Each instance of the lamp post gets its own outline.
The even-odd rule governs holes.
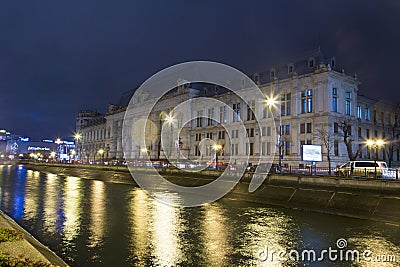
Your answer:
[[[222,148],[222,145],[218,144],[214,144],[212,148],[214,149],[215,153],[215,169],[218,170],[218,156],[219,152]]]
[[[77,152],[78,150],[77,157],[79,159],[81,159],[81,146],[80,142],[79,142],[82,137],[82,135],[78,132],[77,131],[74,135],[75,145]],[[78,148],[79,145],[79,150]]]
[[[377,166],[376,168],[378,157],[378,148],[382,147],[384,145],[384,141],[381,139],[371,139],[367,140],[367,146],[370,148],[374,148],[374,177],[376,180],[377,176]]]
[[[102,149],[98,150],[99,155],[100,154],[101,161],[101,165],[103,165],[103,157],[104,151],[105,150]]]
[[[174,120],[173,116],[170,114],[166,116],[165,121],[167,123],[170,125],[170,132],[171,130],[170,135],[171,136],[170,149],[168,159],[169,160],[171,156],[173,148],[173,135],[172,133]]]
[[[279,113],[279,126],[278,145],[279,157],[278,162],[279,170],[281,170],[282,160],[282,115],[280,111]],[[276,106],[278,102],[278,100],[276,100],[276,97],[272,97],[266,97],[266,103],[272,113],[272,107],[276,108]]]

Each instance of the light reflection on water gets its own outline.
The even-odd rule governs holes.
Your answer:
[[[400,234],[399,227],[367,221],[315,213],[290,210],[226,199],[196,208],[182,208],[170,207],[151,198],[142,190],[129,185],[108,183],[102,181],[82,179],[75,177],[35,172],[16,167],[6,168],[0,166],[0,197],[1,209],[14,218],[25,228],[73,266],[369,266],[394,266],[381,264],[361,262],[330,262],[318,263],[286,262],[282,260],[263,262],[257,258],[258,251],[268,245],[268,250],[313,249],[318,251],[329,246],[335,247],[337,238],[346,238],[350,248],[361,250],[369,249],[377,254],[396,254],[400,260]],[[165,197],[177,197],[172,194],[166,194]]]

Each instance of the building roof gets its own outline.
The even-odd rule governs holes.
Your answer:
[[[271,75],[271,71],[274,71],[275,77],[279,79],[284,79],[291,78],[294,74],[301,75],[314,72],[318,68],[320,64],[328,65],[329,64],[332,70],[341,71],[341,69],[337,66],[335,57],[325,57],[320,49],[318,49],[310,51],[304,53],[287,59],[279,62],[270,64],[266,67],[264,71],[254,74],[253,80],[257,83],[256,76],[260,77],[259,78],[259,82],[262,84],[268,83],[274,81],[274,79]],[[313,66],[310,66],[310,61],[313,60]],[[289,66],[292,66],[292,71],[289,70]]]

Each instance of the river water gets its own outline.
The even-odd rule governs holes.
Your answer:
[[[264,266],[400,266],[400,227],[371,221],[274,207],[231,199],[223,199],[214,203],[194,208],[178,208],[165,205],[151,198],[141,189],[131,185],[106,182],[27,170],[22,166],[2,165],[0,169],[0,208],[40,241],[49,247],[72,266]],[[359,252],[359,257],[344,257],[349,249]],[[322,253],[330,247],[338,252]],[[315,252],[316,258],[313,260],[311,251]]]

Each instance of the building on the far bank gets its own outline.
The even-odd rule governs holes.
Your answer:
[[[71,140],[49,139],[33,140],[29,137],[15,134],[9,132],[5,130],[0,130],[0,157],[7,158],[15,158],[20,157],[29,158],[34,155],[36,157],[49,158],[50,156],[55,159],[62,160],[70,160],[71,156],[73,159],[75,152],[75,143]]]
[[[182,127],[183,131],[179,139],[179,153],[190,159],[212,160],[216,155],[209,148],[201,145],[203,139],[210,139],[223,146],[219,158],[222,162],[232,155],[244,159],[249,156],[249,161],[255,163],[260,155],[274,158],[276,164],[281,157],[281,165],[298,167],[306,164],[301,159],[302,144],[323,144],[318,135],[318,129],[326,129],[331,139],[331,151],[332,167],[349,160],[348,149],[345,145],[341,125],[347,123],[349,138],[353,141],[350,147],[354,154],[359,150],[357,159],[375,159],[374,151],[366,146],[366,139],[384,139],[387,143],[378,150],[377,159],[389,162],[394,166],[400,166],[399,145],[399,119],[400,112],[399,107],[363,96],[359,89],[360,82],[356,76],[346,74],[338,65],[335,57],[326,57],[318,50],[276,66],[272,66],[252,77],[266,97],[273,95],[280,102],[270,113],[265,105],[256,101],[251,91],[246,93],[246,103],[236,95],[221,87],[208,85],[202,88],[189,84],[178,86],[158,102],[149,119],[155,128],[146,148],[133,143],[123,149],[122,136],[122,128],[126,108],[135,90],[126,91],[117,105],[109,105],[107,112],[103,114],[91,111],[80,111],[77,118],[76,130],[82,134],[80,145],[81,155],[86,160],[96,160],[101,156],[107,159],[123,159],[125,153],[140,159],[140,151],[146,151],[154,161],[166,157],[160,143],[160,132],[164,122],[161,118],[162,114],[167,114],[179,104],[188,99],[195,99],[205,96],[217,99],[225,103],[218,106],[193,105],[187,112],[193,117],[201,115],[203,119],[197,119]],[[141,119],[141,109],[150,102],[145,92],[135,99],[132,110],[134,119]],[[239,136],[236,128],[243,123],[246,128],[245,136]],[[327,150],[323,145],[324,161],[318,166],[327,166],[326,160]],[[258,129],[253,112],[260,118],[261,129]],[[234,127],[233,132],[226,133],[225,126]],[[279,149],[276,149],[276,136],[280,136]],[[272,129],[268,120],[274,120],[276,127]],[[217,118],[221,123],[213,123],[213,118]],[[234,113],[226,111],[228,106]],[[105,151],[100,156],[98,151]]]

